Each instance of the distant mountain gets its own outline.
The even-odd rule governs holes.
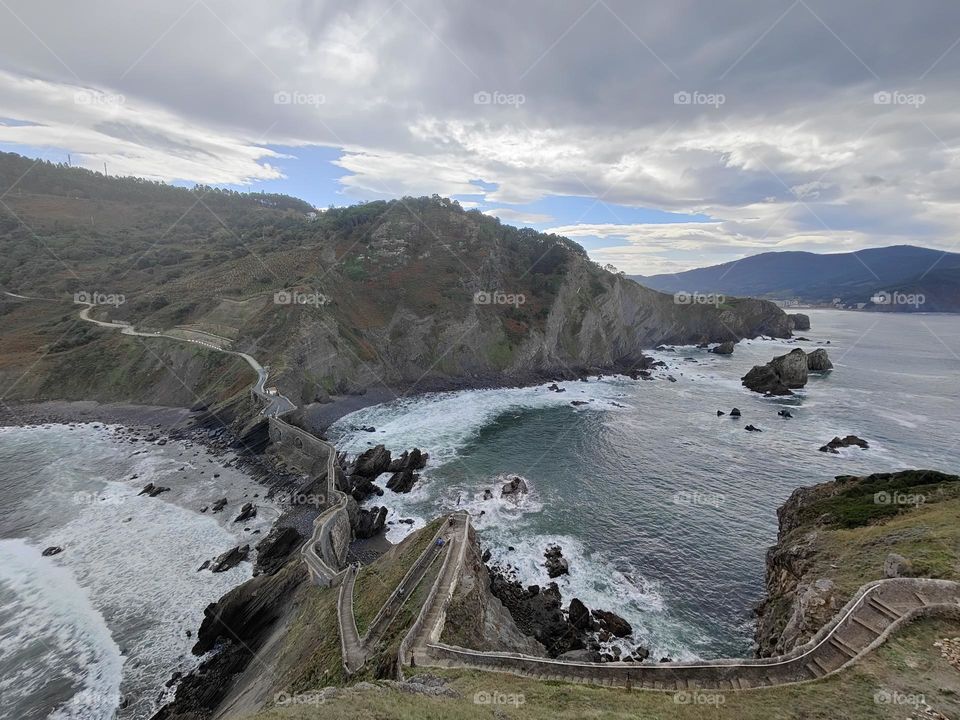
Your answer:
[[[839,254],[820,254],[796,251],[764,253],[719,265],[677,273],[648,276],[630,276],[638,283],[663,292],[714,293],[789,301],[794,300],[807,304],[831,304],[838,298],[843,306],[883,311],[960,312],[960,254],[907,245],[901,245]]]

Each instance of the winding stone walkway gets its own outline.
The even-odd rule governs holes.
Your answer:
[[[476,651],[439,642],[447,607],[460,567],[452,566],[438,580],[438,591],[421,627],[411,629],[411,657],[400,657],[407,664],[504,672],[539,679],[671,691],[693,689],[740,690],[816,680],[844,669],[878,647],[895,631],[918,616],[937,615],[960,619],[960,584],[944,580],[909,578],[876,581],[863,586],[840,612],[807,643],[782,656],[759,659],[724,659],[712,661],[649,664],[618,662],[602,663],[572,662],[513,653]]]

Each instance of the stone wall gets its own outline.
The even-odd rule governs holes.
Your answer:
[[[308,432],[272,416],[269,420],[269,433],[271,442],[275,445],[286,462],[291,465],[312,476],[318,477],[327,472],[335,454],[333,446]],[[328,496],[327,504],[331,503],[333,499]]]

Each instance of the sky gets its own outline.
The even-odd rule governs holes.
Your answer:
[[[184,0],[97,0],[91,3],[0,0],[0,149],[101,170],[174,182],[288,193],[322,207],[386,198],[438,194],[520,225],[565,235],[586,246],[593,260],[645,276],[715,264],[770,250],[835,252],[906,243],[953,250],[960,239],[960,4],[953,0],[671,0],[432,1]]]

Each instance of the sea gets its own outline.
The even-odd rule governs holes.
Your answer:
[[[511,568],[524,583],[548,583],[543,554],[548,544],[560,544],[571,572],[557,579],[565,604],[576,596],[592,608],[613,610],[633,624],[635,644],[646,644],[656,658],[691,659],[750,655],[756,604],[763,597],[765,550],[777,540],[777,509],[796,487],[827,481],[835,476],[922,467],[960,472],[957,428],[960,422],[960,316],[876,314],[811,310],[812,329],[795,341],[760,339],[740,342],[732,356],[718,356],[690,346],[653,352],[666,364],[647,381],[616,376],[560,383],[561,394],[540,386],[420,395],[362,409],[343,418],[329,430],[339,449],[356,453],[380,442],[396,453],[417,446],[431,455],[420,480],[409,495],[388,491],[368,503],[388,506],[388,539],[395,542],[440,513],[467,508],[492,561]],[[166,683],[173,672],[188,672],[202,660],[190,654],[205,606],[252,575],[247,561],[220,575],[197,570],[203,562],[240,543],[256,543],[277,516],[256,481],[190,442],[132,443],[117,437],[115,427],[96,423],[2,428],[0,437],[0,720],[145,720],[170,696]],[[795,347],[826,348],[836,368],[788,398],[766,399],[741,387],[739,378],[751,367]],[[831,437],[853,433],[869,441],[869,450],[848,449],[835,456],[817,451]],[[525,478],[530,492],[517,501],[500,498],[500,485],[516,474]],[[261,511],[253,522],[233,523],[242,502],[257,501]],[[137,494],[148,481],[172,488],[154,499]],[[226,511],[216,515],[199,511],[224,495],[231,500]],[[44,558],[42,550],[60,545],[64,552]],[[748,423],[763,431],[745,432]]]
[[[165,686],[174,672],[187,673],[201,661],[190,652],[206,605],[252,576],[252,565],[247,561],[224,573],[197,570],[204,562],[239,544],[256,544],[277,517],[276,508],[263,499],[263,487],[229,463],[231,455],[216,457],[191,442],[170,440],[166,445],[120,440],[113,426],[92,423],[0,428],[0,717],[4,720],[142,720],[150,717],[173,692]],[[259,514],[250,522],[233,523],[242,503],[256,502]],[[137,494],[148,482],[172,488],[155,498]],[[199,511],[225,495],[229,501],[226,510],[215,515]],[[60,554],[43,557],[44,548],[62,546]]]
[[[360,410],[341,419],[329,431],[338,448],[356,454],[379,442],[395,453],[417,446],[431,455],[420,481],[408,495],[388,491],[365,504],[388,506],[388,539],[395,542],[440,513],[466,508],[493,563],[511,567],[523,584],[548,584],[543,552],[549,544],[560,544],[571,571],[557,579],[565,604],[575,596],[591,607],[616,611],[634,626],[634,641],[650,648],[653,657],[686,660],[744,656],[752,654],[756,604],[763,599],[766,550],[777,541],[777,509],[796,488],[832,480],[835,476],[920,468],[960,472],[960,315],[884,314],[806,309],[813,326],[796,340],[757,339],[739,342],[732,356],[720,356],[695,347],[678,347],[651,353],[666,364],[647,381],[616,376],[558,383],[563,393],[537,387],[464,391],[415,396]],[[825,375],[812,375],[806,387],[790,397],[769,399],[741,387],[740,378],[752,367],[796,347],[827,350],[835,368]],[[838,456],[817,451],[829,440],[851,433],[868,440],[869,449],[843,449]],[[524,477],[530,492],[519,501],[501,498],[500,486],[515,474]],[[744,431],[750,423],[762,432]]]

